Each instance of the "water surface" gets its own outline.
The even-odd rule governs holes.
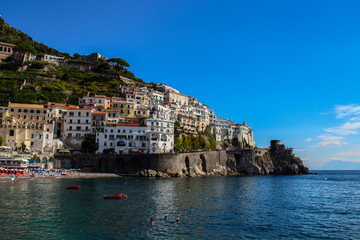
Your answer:
[[[0,184],[0,239],[275,239],[358,239],[360,227],[360,171],[322,171],[317,175],[294,176],[224,177],[155,179],[125,177],[121,178],[73,179],[40,179]],[[101,195],[124,193],[129,198],[120,200],[104,200]],[[64,188],[69,185],[81,185],[81,190],[68,190]],[[150,216],[156,221],[152,226],[149,222]],[[175,218],[180,218],[180,224],[175,223]],[[169,217],[169,221],[164,220],[165,215]]]

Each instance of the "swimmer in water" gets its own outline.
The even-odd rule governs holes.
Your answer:
[[[165,215],[165,221],[169,220],[168,219],[167,215],[166,217]]]
[[[180,221],[180,219],[178,217],[176,220],[176,223],[179,223]]]
[[[153,218],[150,218],[150,224],[153,225],[154,223]]]

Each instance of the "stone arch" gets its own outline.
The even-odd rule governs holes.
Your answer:
[[[188,156],[186,156],[185,159],[185,167],[188,173],[190,174],[190,160]]]
[[[37,157],[34,162],[35,163],[40,163],[40,159],[41,158]]]
[[[47,158],[45,157],[43,157],[41,161],[41,168],[43,169],[47,169],[48,168],[47,164],[48,166]]]
[[[200,154],[201,165],[202,169],[203,172],[207,173],[206,160],[204,155],[202,154]]]
[[[137,157],[133,157],[132,159],[131,157],[130,166],[130,171],[133,172],[138,172],[136,171],[140,170],[141,163],[139,158]]]
[[[116,158],[114,162],[114,168],[116,172],[124,172],[125,170],[125,164],[123,159],[121,158]]]
[[[51,156],[48,160],[48,167],[49,169],[53,169],[54,167],[54,158],[52,157]]]

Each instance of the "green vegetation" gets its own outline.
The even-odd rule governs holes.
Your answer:
[[[182,136],[180,137],[175,137],[174,142],[174,151],[178,152],[184,150],[182,149],[191,150],[215,150],[216,148],[216,142],[214,137],[211,133],[210,136],[205,136],[201,134],[196,136],[192,134],[188,135],[182,134]]]
[[[60,52],[43,44],[35,41],[27,35],[9,25],[0,17],[0,41],[15,44],[14,50],[24,53],[43,54],[47,54],[66,57],[66,62],[58,65],[46,62],[33,61],[25,63],[24,59],[20,62],[13,62],[10,57],[0,64],[0,105],[4,106],[11,102],[16,102],[36,104],[43,104],[47,102],[53,102],[73,104],[78,104],[78,98],[82,98],[88,94],[93,95],[119,96],[118,88],[121,84],[125,84],[120,77],[121,76],[131,79],[133,85],[141,87],[146,86],[153,87],[153,84],[147,84],[127,69],[130,65],[126,60],[119,58],[110,58],[108,62],[99,60],[98,62],[92,63],[80,60],[80,56],[77,52],[72,58],[69,54]]]
[[[96,138],[94,134],[89,134],[83,141],[81,147],[84,152],[90,153],[94,153],[98,148],[98,146],[96,142]]]
[[[2,146],[4,141],[2,137],[0,135],[0,146]]]

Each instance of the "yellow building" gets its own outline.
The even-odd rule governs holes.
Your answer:
[[[112,101],[112,108],[105,111],[109,113],[111,112],[112,113],[111,117],[115,117],[114,113],[116,112],[120,113],[117,115],[122,118],[128,117],[132,118],[136,115],[134,115],[135,107],[135,103],[133,102],[127,102],[126,100],[122,100],[116,100]],[[108,113],[107,116],[109,116]]]
[[[8,106],[8,110],[7,117],[4,118],[1,127],[5,146],[20,147],[24,143],[28,149],[39,151],[43,151],[46,146],[52,145],[53,136],[54,130],[54,122],[44,105],[30,104],[10,103]]]

